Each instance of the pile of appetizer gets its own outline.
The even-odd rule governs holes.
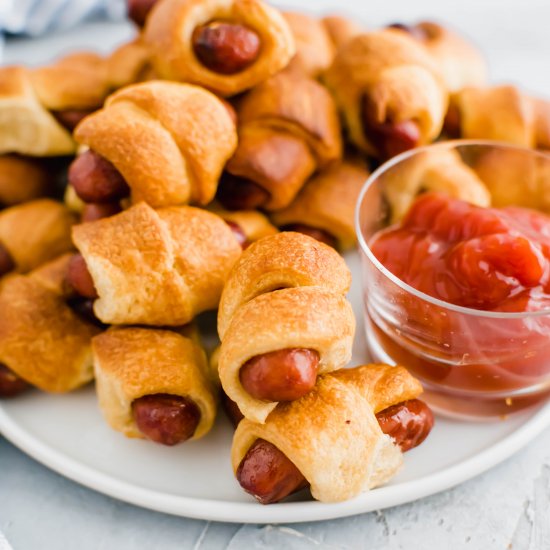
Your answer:
[[[0,397],[15,397],[31,387],[48,392],[69,392],[94,380],[99,406],[111,427],[125,435],[171,446],[209,435],[220,401],[236,425],[231,458],[238,483],[262,503],[273,503],[306,486],[320,502],[342,501],[389,480],[401,466],[403,452],[421,444],[433,426],[432,412],[420,399],[421,384],[402,367],[369,364],[348,369],[355,329],[354,315],[346,298],[351,276],[340,253],[355,245],[353,214],[358,194],[373,165],[414,147],[447,137],[490,138],[542,149],[550,145],[550,105],[511,86],[487,86],[482,55],[462,37],[433,22],[371,30],[338,16],[317,19],[309,15],[278,11],[260,0],[129,0],[129,14],[139,27],[136,38],[106,57],[79,51],[43,68],[0,67]],[[399,221],[419,194],[434,189],[482,206],[536,199],[505,186],[493,173],[499,159],[487,159],[486,177],[466,167],[458,156],[446,150],[438,157],[419,157],[416,170],[387,188],[393,219]],[[217,309],[220,347],[207,359],[195,320],[200,313]]]

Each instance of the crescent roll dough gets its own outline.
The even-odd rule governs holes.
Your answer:
[[[190,398],[199,408],[201,415],[199,423],[192,439],[199,439],[208,433],[212,427],[216,414],[216,402],[212,388],[207,378],[207,365],[204,350],[195,340],[173,331],[145,328],[115,328],[95,337],[92,343],[97,394],[100,408],[110,426],[128,437],[137,438],[144,437],[135,424],[132,413],[132,402],[140,397],[157,394],[167,394]]]
[[[270,197],[264,208],[274,210],[287,206],[314,171],[342,157],[342,139],[337,110],[332,98],[326,89],[314,80],[299,74],[284,72],[257,87],[244,97],[238,110],[239,128],[239,144],[226,169],[232,175],[252,181],[270,193]]]
[[[257,439],[263,439],[274,445],[290,459],[310,483],[312,496],[321,502],[340,502],[354,497],[367,490],[387,482],[399,469],[402,463],[402,452],[381,429],[374,414],[387,407],[418,396],[422,391],[421,384],[402,367],[392,367],[384,365],[365,365],[327,374],[320,377],[316,386],[310,393],[298,400],[280,404],[269,416],[263,425],[245,418],[239,424],[234,435],[231,458],[235,474],[247,452]]]
[[[144,31],[144,38],[152,53],[152,63],[155,70],[162,78],[189,82],[201,85],[223,96],[231,96],[253,87],[285,67],[295,52],[294,41],[290,29],[280,13],[260,0],[165,0],[156,5],[148,17]],[[234,74],[220,74],[209,69],[201,63],[194,53],[192,38],[195,28],[214,21],[220,21],[241,24],[255,32],[259,37],[261,45],[259,56],[252,64],[243,70]]]
[[[484,88],[468,87],[458,92],[452,96],[448,116],[451,120],[452,127],[450,132],[461,137],[471,139],[477,138],[504,141],[526,147],[550,148],[550,102],[528,96],[514,86],[495,86]]]
[[[148,49],[141,38],[139,37],[118,47],[106,60],[107,74],[107,78],[112,89],[118,89],[135,83],[153,79],[154,73],[150,64],[150,54]]]
[[[234,151],[237,144],[236,128],[227,108],[215,95],[199,87],[169,82],[154,81],[126,87],[108,98],[103,109],[84,119],[75,130],[75,139],[81,144],[86,145],[111,162],[120,172],[130,187],[133,202],[145,201],[155,207],[189,203],[207,204],[215,195],[219,178],[225,163]]]
[[[29,201],[43,196],[51,189],[53,179],[46,165],[43,165],[40,161],[30,158],[12,154],[0,155],[0,206],[11,206]]]
[[[13,152],[27,155],[42,156],[69,155],[75,151],[75,145],[70,134],[41,103],[32,83],[29,70],[20,67],[0,67],[0,154]]]
[[[253,397],[243,388],[239,376],[240,369],[252,357],[287,348],[302,348],[315,350],[319,355],[319,374],[340,368],[349,363],[355,330],[355,320],[351,306],[344,296],[318,287],[300,287],[283,289],[260,295],[248,302],[236,311],[222,341],[218,366],[221,383],[226,394],[235,401],[245,417],[258,422],[263,422],[278,403],[260,400]]]
[[[336,50],[339,50],[347,41],[361,33],[363,29],[351,18],[335,15],[331,15],[322,18],[322,22],[331,39]]]
[[[244,251],[232,270],[224,288],[218,309],[218,333],[222,341],[233,317],[239,308],[261,294],[268,293],[276,289],[311,286],[320,287],[343,296],[348,292],[351,284],[351,274],[344,261],[332,248],[305,235],[292,232],[284,232],[259,240]]]
[[[432,141],[439,135],[448,103],[448,96],[443,79],[439,73],[433,60],[422,45],[402,31],[392,30],[383,30],[359,35],[347,42],[339,51],[324,77],[325,82],[331,90],[342,113],[349,132],[350,140],[363,151],[377,157],[383,154],[370,131],[365,130],[367,120],[372,127],[388,123],[393,124],[411,121],[418,128],[419,138],[416,144],[424,144]]]
[[[291,61],[287,68],[289,70],[295,70],[301,72],[314,78],[328,68],[335,54],[335,48],[328,32],[322,21],[316,18],[303,13],[293,12],[283,12],[283,16],[288,24],[293,34],[296,46],[296,54]]]
[[[356,242],[356,236],[354,224],[354,211],[360,191],[367,179],[369,174],[364,163],[353,160],[345,160],[333,164],[309,180],[289,206],[272,214],[272,219],[277,226],[284,227],[293,224],[300,224],[324,231],[336,239],[340,250],[346,250],[353,247]]]
[[[16,272],[25,273],[54,258],[72,249],[71,228],[75,221],[73,214],[62,204],[49,199],[40,199],[11,207],[0,212],[0,242],[8,251],[14,262]]]
[[[219,217],[207,211],[191,207],[173,207],[154,210],[143,202],[115,216],[76,226],[73,230],[73,241],[85,259],[99,296],[94,305],[94,310],[99,319],[108,324],[137,324],[167,326],[177,326],[189,323],[198,313],[217,307],[225,280],[241,252],[241,248],[228,225]]]
[[[481,206],[489,206],[491,202],[491,196],[486,186],[474,171],[462,161],[457,151],[441,147],[416,154],[400,164],[393,167],[382,175],[381,181],[384,191],[384,195],[389,205],[391,213],[391,224],[401,220],[418,195],[427,191],[442,191],[456,198]]]
[[[90,381],[93,377],[92,367],[91,338],[101,330],[75,313],[67,304],[68,297],[63,283],[70,255],[66,255],[27,275],[17,275],[9,278],[3,283],[0,293],[0,362],[29,383],[45,391],[52,392],[68,392]]]

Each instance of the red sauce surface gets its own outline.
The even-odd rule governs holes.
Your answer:
[[[507,312],[533,311],[550,308],[550,217],[531,210],[513,207],[501,208],[480,208],[440,193],[430,193],[419,196],[400,225],[388,228],[374,237],[370,248],[384,266],[406,283],[427,294],[453,304],[483,310]]]
[[[373,253],[392,273],[416,289],[446,302],[475,309],[496,312],[531,312],[550,308],[550,218],[535,211],[519,208],[480,208],[438,193],[426,193],[417,199],[401,223],[377,233],[370,244]],[[504,318],[462,313],[426,301],[387,283],[380,283],[375,300],[366,300],[380,305],[370,307],[370,330],[384,350],[394,361],[405,365],[429,387],[448,394],[484,397],[493,394],[507,403],[521,391],[545,392],[550,388],[550,315]]]

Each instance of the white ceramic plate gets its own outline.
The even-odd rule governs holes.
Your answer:
[[[145,441],[129,440],[106,427],[97,406],[92,387],[65,396],[52,396],[33,391],[14,400],[0,402],[0,432],[23,451],[57,472],[86,486],[111,496],[143,507],[183,516],[217,521],[264,523],[315,521],[351,515],[401,504],[441,491],[471,478],[510,456],[550,425],[550,405],[523,413],[505,422],[484,424],[469,423],[439,418],[428,440],[420,447],[406,454],[404,468],[388,485],[341,504],[325,504],[309,501],[305,492],[294,496],[291,502],[262,507],[242,491],[234,479],[229,460],[232,428],[222,413],[212,433],[204,439],[168,449]],[[130,34],[128,26],[94,25],[36,41],[19,41],[7,47],[4,61],[37,64],[76,47],[98,47],[106,51]],[[347,259],[354,275],[354,284],[350,295],[358,320],[353,366],[367,361],[361,314],[361,299],[358,258],[352,253]]]
[[[13,400],[0,403],[0,432],[17,446],[37,460],[68,478],[113,497],[147,508],[183,516],[217,521],[263,523],[315,521],[351,515],[397,505],[441,491],[464,481],[486,470],[513,454],[550,424],[550,405],[520,414],[505,422],[489,423],[470,423],[439,418],[429,438],[418,448],[406,454],[404,467],[389,485],[374,490],[348,502],[337,504],[323,504],[309,500],[306,491],[294,496],[291,502],[261,506],[242,491],[234,479],[229,461],[232,429],[222,413],[212,433],[202,440],[168,448],[145,441],[130,440],[106,427],[98,409],[93,389],[89,388],[64,396],[48,395],[35,391]],[[354,284],[350,295],[358,320],[358,326],[353,365],[367,361],[361,320],[360,287],[357,254],[349,254],[347,260],[354,274]]]

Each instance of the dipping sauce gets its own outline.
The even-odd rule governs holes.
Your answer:
[[[430,405],[468,416],[499,416],[524,407],[548,396],[550,388],[550,218],[538,212],[517,207],[481,208],[439,193],[426,193],[417,198],[401,223],[376,232],[368,243],[372,253],[390,272],[412,287],[446,303],[437,304],[384,281],[378,292],[366,296],[369,347],[376,360],[387,360],[406,365],[425,385]],[[430,400],[431,389],[438,400]],[[461,306],[469,310],[458,310],[453,306]]]

